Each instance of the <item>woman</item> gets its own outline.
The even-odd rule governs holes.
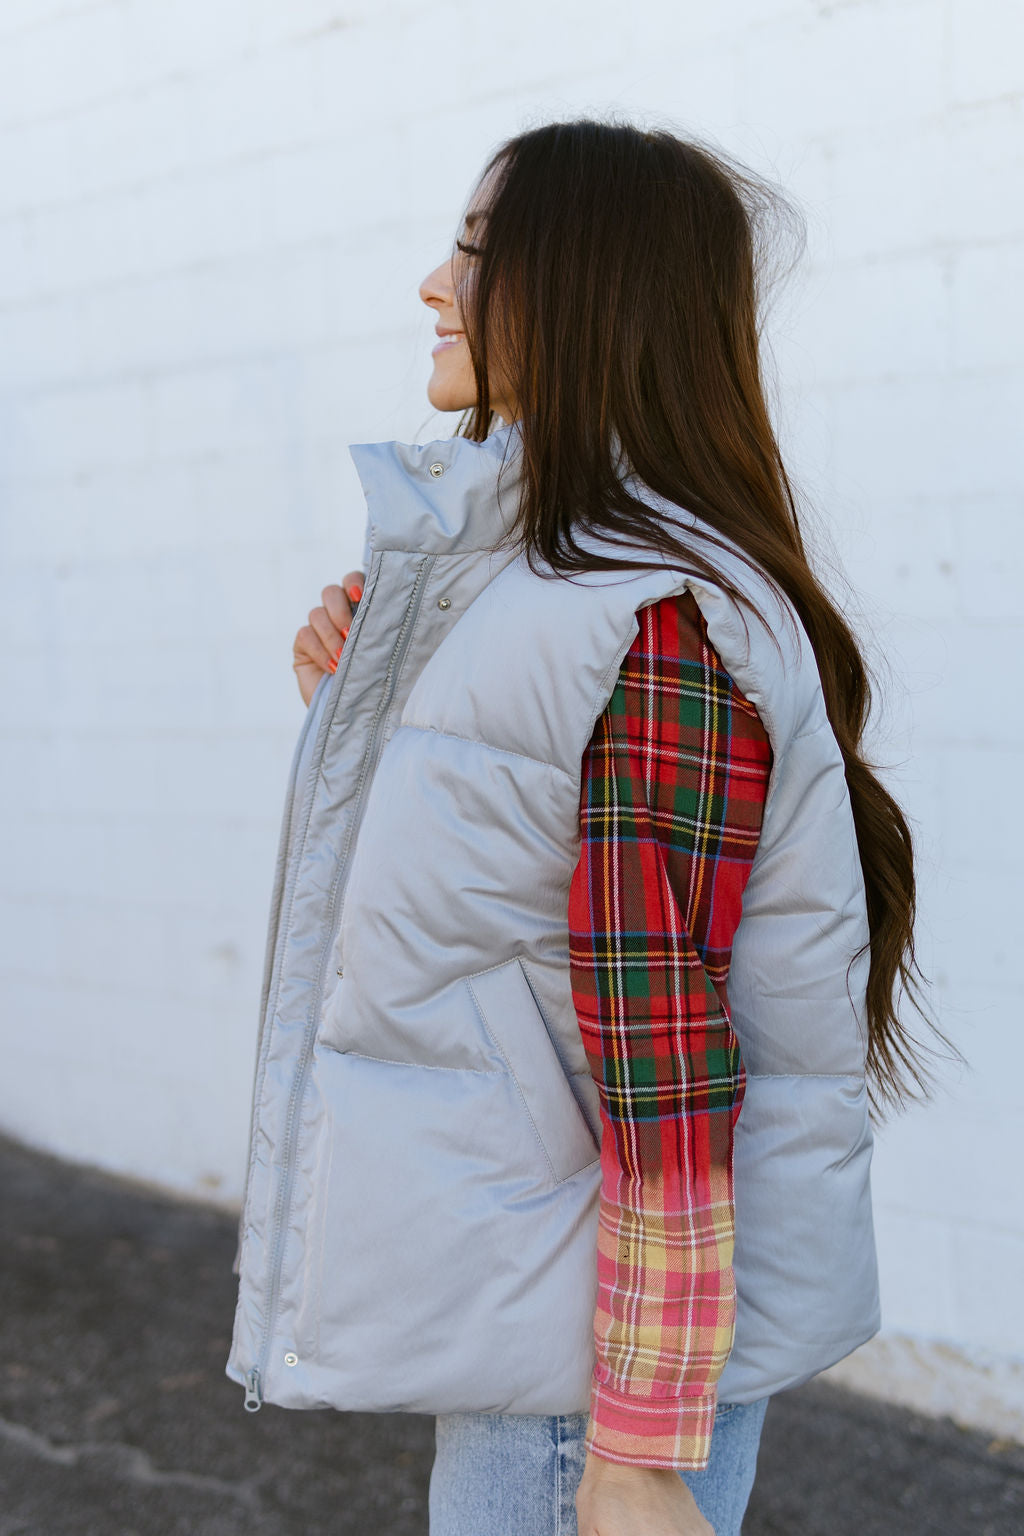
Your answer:
[[[666,133],[580,120],[531,130],[498,149],[473,195],[452,258],[423,281],[421,296],[439,317],[429,398],[436,409],[468,412],[453,440],[354,447],[369,509],[366,569],[329,588],[295,641],[295,669],[309,711],[294,763],[272,907],[240,1263],[240,1295],[229,1374],[246,1386],[246,1404],[436,1413],[437,1451],[430,1487],[431,1536],[693,1536],[739,1532],[768,1398],[838,1360],[877,1331],[878,1303],[869,1193],[870,1105],[896,1101],[922,1076],[894,1000],[915,993],[913,856],[906,821],[859,751],[870,695],[855,637],[810,570],[762,393],[754,253],[769,194],[718,156]]]

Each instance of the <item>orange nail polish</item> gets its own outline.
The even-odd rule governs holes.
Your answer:
[[[333,659],[328,663],[328,669],[332,674],[336,672],[337,668],[337,660]]]
[[[350,599],[355,602],[359,602],[363,594],[363,589],[359,584],[355,584],[350,587],[349,592]]]
[[[349,628],[345,627],[340,631],[343,641],[347,639],[347,636],[349,632]],[[339,651],[339,657],[340,655],[340,649]]]
[[[342,652],[342,647],[339,647],[334,657],[335,663],[340,659]],[[344,639],[344,633],[343,636]]]

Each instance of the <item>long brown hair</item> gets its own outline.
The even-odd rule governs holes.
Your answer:
[[[742,602],[743,594],[624,483],[629,474],[721,535],[790,599],[813,645],[830,722],[842,752],[866,889],[871,951],[867,995],[869,1088],[875,1111],[921,1095],[929,1082],[919,1043],[899,1017],[903,997],[925,1018],[914,937],[916,895],[912,836],[905,817],[860,749],[872,698],[869,676],[857,639],[808,563],[795,502],[766,404],[759,348],[760,282],[771,250],[769,214],[793,222],[793,209],[777,190],[720,154],[667,132],[587,119],[543,125],[508,140],[494,153],[483,174],[485,216],[459,245],[460,304],[476,378],[477,401],[458,426],[462,435],[480,441],[494,429],[487,374],[496,361],[518,413],[522,483],[512,534],[529,555],[561,573],[652,564],[636,557],[647,546],[712,579]],[[579,546],[579,532],[592,531],[625,545],[633,558],[601,557]]]

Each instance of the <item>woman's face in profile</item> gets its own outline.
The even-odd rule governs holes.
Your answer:
[[[419,293],[423,302],[436,311],[437,344],[432,349],[433,369],[427,385],[427,396],[432,406],[439,411],[461,411],[475,405],[476,383],[459,303],[459,288],[466,280],[466,269],[472,258],[457,252],[432,271],[421,283]]]
[[[432,271],[420,284],[419,293],[423,302],[436,311],[437,343],[432,350],[433,368],[427,387],[427,398],[438,411],[464,411],[476,404],[476,385],[459,298],[472,280],[474,256],[456,248],[452,256]],[[470,202],[459,237],[459,243],[471,247],[482,240],[486,218],[486,182],[479,186]],[[492,367],[489,374],[491,406],[507,423],[515,419],[515,409],[506,397],[504,382]]]

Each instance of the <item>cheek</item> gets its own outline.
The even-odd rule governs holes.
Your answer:
[[[475,394],[476,385],[475,376],[469,351],[466,345],[462,343],[455,350],[455,355],[452,359],[453,368],[457,370],[459,379],[467,389]]]
[[[431,382],[431,393],[435,398],[435,402],[441,409],[461,409],[474,405],[476,398],[476,383],[468,348],[462,343],[436,355],[433,360],[434,367]]]
[[[468,382],[469,386],[475,388],[475,378],[468,348],[464,341],[443,351],[433,360],[439,373],[443,372],[444,377],[453,381]]]

